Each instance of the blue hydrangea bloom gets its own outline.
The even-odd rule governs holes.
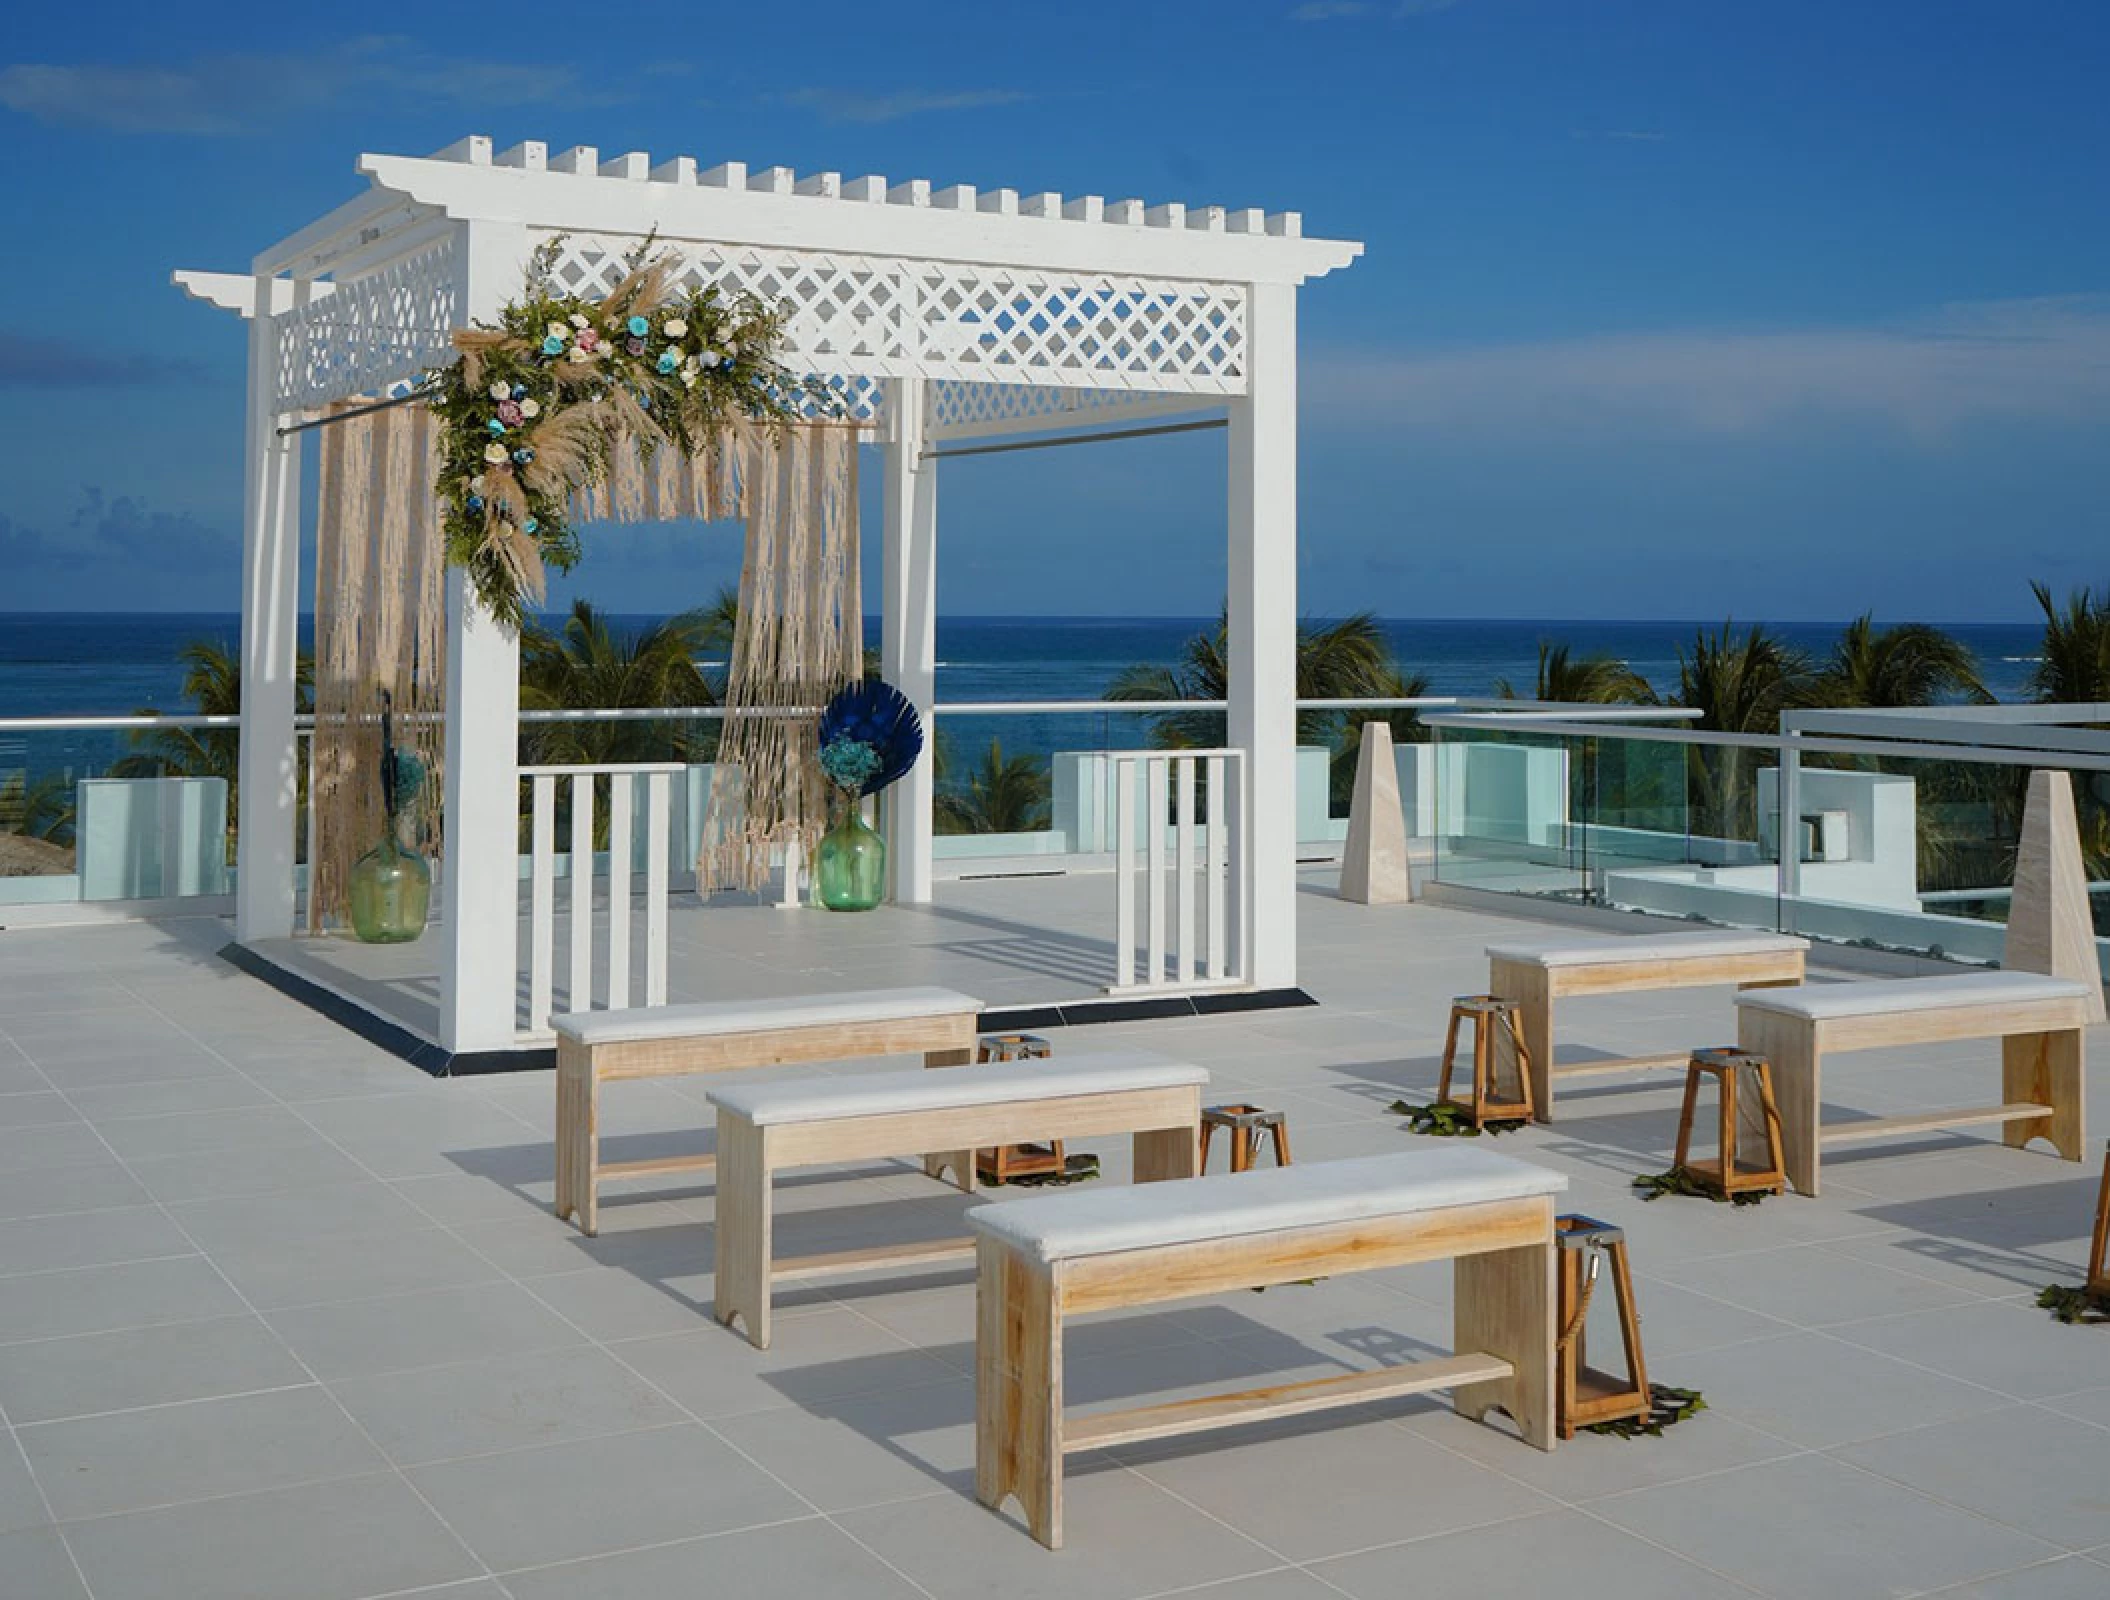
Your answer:
[[[545,355],[554,356],[560,355],[564,352],[565,346],[564,340],[554,335],[550,335],[542,343],[542,351]]]
[[[626,325],[628,333],[633,337],[642,338],[650,332],[650,324],[647,318],[640,315],[633,315],[628,320]]]
[[[662,374],[673,373],[679,366],[679,359],[673,350],[669,350],[662,353],[658,360],[658,369]]]

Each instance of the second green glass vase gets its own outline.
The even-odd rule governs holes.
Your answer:
[[[884,897],[886,882],[886,845],[883,837],[865,823],[859,807],[853,802],[820,842],[817,857],[818,894],[822,905],[833,911],[863,911],[875,908]]]

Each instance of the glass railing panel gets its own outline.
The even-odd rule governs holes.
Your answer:
[[[1398,753],[1410,835],[1434,839],[1434,875],[1439,882],[1543,898],[1583,901],[1591,892],[1576,804],[1576,748],[1562,736],[1528,730],[1444,729],[1429,744],[1402,746]]]

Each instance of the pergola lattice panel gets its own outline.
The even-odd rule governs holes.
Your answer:
[[[788,310],[783,359],[789,366],[825,374],[877,378],[914,376],[989,384],[1086,385],[1114,390],[1226,396],[1245,392],[1245,297],[1240,285],[1198,281],[1053,274],[1011,267],[670,241],[685,287],[710,283],[753,293]],[[575,293],[602,294],[620,280],[636,239],[564,236],[553,269],[558,284]]]
[[[277,320],[276,400],[279,410],[294,410],[361,395],[380,394],[451,358],[451,335],[460,322],[456,242],[449,235],[374,270],[334,286],[330,294]]]

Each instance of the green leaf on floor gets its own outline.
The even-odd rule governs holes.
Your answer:
[[[1483,1132],[1494,1135],[1516,1131],[1526,1126],[1526,1119],[1491,1119],[1483,1125],[1475,1125],[1470,1106],[1455,1101],[1438,1101],[1426,1104],[1415,1104],[1402,1099],[1392,1102],[1387,1108],[1388,1113],[1407,1117],[1411,1132],[1438,1137],[1477,1137]]]
[[[2043,1289],[2037,1298],[2037,1305],[2052,1312],[2057,1321],[2068,1324],[2097,1324],[2110,1322],[2110,1293],[2081,1286],[2053,1285]]]
[[[1624,1438],[1660,1436],[1665,1430],[1707,1408],[1701,1392],[1659,1384],[1650,1384],[1651,1409],[1644,1415],[1586,1425],[1580,1430],[1602,1435]]]
[[[1645,1201],[1652,1201],[1666,1195],[1702,1197],[1720,1204],[1725,1198],[1718,1190],[1682,1168],[1675,1167],[1665,1172],[1634,1177],[1632,1186]],[[1744,1190],[1729,1198],[1735,1206],[1756,1205],[1769,1196],[1770,1191]]]
[[[1019,1176],[1006,1180],[1000,1185],[987,1177],[980,1180],[984,1187],[1008,1186],[1015,1187],[1063,1186],[1100,1177],[1099,1158],[1093,1153],[1078,1153],[1067,1156],[1063,1171]]]

